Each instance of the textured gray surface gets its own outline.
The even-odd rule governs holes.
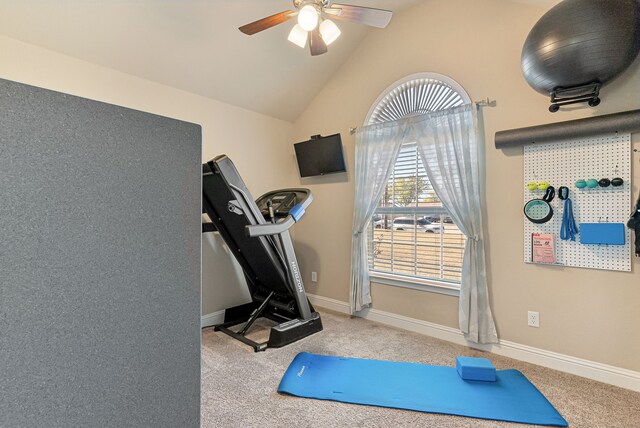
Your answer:
[[[200,276],[201,126],[7,81],[0,82],[0,427],[152,426],[157,427],[195,427],[199,425],[200,381]]]

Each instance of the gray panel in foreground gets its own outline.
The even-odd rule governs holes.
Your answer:
[[[200,387],[200,291],[201,127],[196,125],[0,79],[0,427],[148,426],[159,427],[199,427]]]

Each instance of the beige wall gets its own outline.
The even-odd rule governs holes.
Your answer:
[[[348,302],[351,228],[353,205],[354,138],[349,135],[349,127],[362,124],[372,103],[387,86],[409,74],[425,71],[446,74],[461,84],[475,101],[488,97],[497,101],[497,107],[484,109],[486,136],[486,176],[485,215],[488,274],[493,309],[500,337],[506,340],[640,372],[640,310],[640,280],[637,260],[633,262],[633,273],[624,273],[523,264],[523,228],[522,203],[523,161],[522,149],[495,150],[492,139],[496,131],[640,108],[640,60],[618,80],[602,89],[602,104],[595,109],[583,108],[551,114],[547,111],[548,99],[532,90],[522,77],[519,66],[522,45],[530,29],[546,10],[537,6],[500,0],[429,0],[395,16],[387,30],[372,30],[370,34],[295,123],[294,140],[302,140],[314,134],[342,133],[350,173],[340,178],[325,177],[301,182],[313,189],[315,202],[297,228],[297,248],[308,292]],[[372,290],[373,308],[457,328],[457,298],[389,286],[374,284]],[[527,310],[540,311],[540,329],[527,327]],[[318,271],[318,283],[310,283],[310,271]],[[638,195],[637,171],[633,194]]]
[[[0,77],[37,86],[200,124],[203,131],[203,160],[208,160],[219,154],[225,153],[230,156],[251,190],[256,197],[270,189],[281,187],[290,187],[290,173],[291,161],[288,149],[293,127],[291,123],[272,118],[95,65],[11,39],[0,36]],[[203,297],[202,314],[208,314],[246,301],[247,295],[241,271],[216,234],[209,234],[203,238]],[[149,213],[150,221],[161,213]]]
[[[640,61],[616,81],[602,89],[603,102],[598,108],[548,114],[548,100],[528,87],[519,70],[521,48],[527,33],[545,10],[530,4],[493,0],[430,0],[395,16],[387,30],[373,30],[294,125],[88,63],[0,36],[0,77],[201,124],[203,128],[203,160],[224,152],[231,156],[255,197],[266,190],[298,184],[312,188],[316,200],[296,229],[296,247],[309,292],[348,302],[350,242],[353,201],[354,140],[348,127],[362,124],[368,109],[383,89],[404,76],[425,70],[448,75],[463,85],[473,99],[490,98],[497,100],[497,108],[485,108],[487,188],[485,214],[489,282],[494,313],[501,338],[515,342],[625,368],[640,372],[640,311],[636,310],[640,294],[637,262],[634,258],[634,274],[529,265],[522,263],[522,200],[523,162],[521,149],[498,151],[492,146],[495,131],[640,108]],[[457,298],[376,284],[372,287],[375,308],[452,327],[457,325]],[[203,314],[207,314],[243,301],[242,280],[220,240],[207,238],[203,242]],[[297,175],[291,143],[305,139],[314,134],[328,134],[342,132],[349,169],[347,174],[300,180]],[[526,327],[526,310],[540,311],[541,327],[537,329]],[[318,283],[311,283],[310,271],[319,272]],[[637,171],[633,195],[638,192]]]

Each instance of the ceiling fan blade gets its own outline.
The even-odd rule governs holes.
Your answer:
[[[341,20],[362,24],[379,28],[385,28],[389,23],[392,17],[392,11],[358,6],[338,4],[331,4],[331,6],[324,9],[324,12],[330,14],[335,18]]]
[[[311,55],[314,56],[320,55],[325,53],[328,51],[327,46],[322,37],[318,26],[315,29],[309,32],[309,43]]]
[[[240,27],[239,26],[239,30],[245,34],[250,35],[254,34],[272,27],[287,21],[295,15],[295,11],[287,10],[261,19],[245,25]]]

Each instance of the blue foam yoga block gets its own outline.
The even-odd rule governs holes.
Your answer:
[[[618,245],[625,245],[625,225],[622,223],[581,223],[579,228],[580,236],[580,242],[583,244],[595,244]]]
[[[496,370],[492,363],[486,358],[464,357],[458,356],[456,359],[456,369],[461,378],[465,380],[488,381],[496,381]]]

